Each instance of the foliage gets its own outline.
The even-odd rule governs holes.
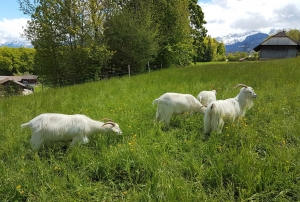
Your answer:
[[[158,35],[159,51],[155,63],[160,66],[161,64],[165,67],[168,67],[174,65],[180,66],[189,64],[192,60],[193,56],[193,46],[192,44],[193,38],[191,37],[190,22],[189,18],[190,14],[188,8],[189,4],[188,0],[179,1],[175,0],[157,0],[154,4],[155,15],[153,15],[154,20],[158,26]]]
[[[235,52],[233,53],[229,53],[227,56],[228,61],[237,61],[242,58],[246,58],[251,61],[254,61],[259,59],[259,57],[258,52],[254,52],[250,54],[246,52]]]
[[[43,0],[34,5],[27,1],[21,1],[21,8],[25,14],[29,9],[31,12],[31,21],[29,21],[27,27],[24,31],[25,37],[32,42],[37,52],[36,57],[36,65],[40,68],[39,73],[55,85],[60,85],[76,83],[80,83],[96,79],[100,77],[101,68],[106,65],[111,56],[111,52],[107,50],[106,46],[102,41],[104,12],[102,4],[95,0],[83,1],[78,0],[74,1],[68,0],[67,1],[61,0]],[[34,10],[30,10],[33,6]]]
[[[126,71],[128,64],[135,71],[144,71],[147,64],[168,67],[173,65],[182,66],[190,64],[195,56],[200,53],[197,49],[202,43],[207,31],[203,26],[205,24],[203,12],[195,0],[160,0],[156,1],[150,0],[90,0],[86,1],[76,0],[45,0],[39,1],[19,0],[20,6],[23,13],[32,16],[24,32],[25,37],[32,42],[37,52],[35,61],[39,71],[39,75],[54,85],[61,85],[85,82],[91,80],[96,80],[110,70]],[[88,53],[96,50],[94,56]],[[101,61],[96,56],[100,56]]]
[[[190,22],[191,20],[191,35],[193,36],[194,56],[194,62],[195,62],[204,55],[204,50],[203,50],[205,46],[204,40],[206,36],[207,32],[207,31],[204,26],[205,23],[206,25],[206,21],[204,19],[204,13],[203,13],[201,8],[198,4],[198,1],[196,0],[189,0]]]
[[[300,30],[296,29],[291,29],[286,32],[287,36],[288,36],[293,39],[293,40],[299,44],[300,42]]]
[[[15,75],[19,75],[26,72],[30,73],[34,73],[34,61],[35,49],[29,48],[18,48],[0,47],[0,75],[10,76]]]
[[[240,63],[206,63],[185,68],[172,68],[125,78],[113,79],[54,89],[48,89],[32,95],[2,98],[0,104],[0,139],[0,173],[0,197],[2,201],[300,201],[300,172],[299,157],[300,153],[299,122],[300,109],[299,94],[300,58],[286,59]],[[258,96],[253,106],[239,122],[225,124],[223,132],[219,134],[213,133],[207,140],[203,140],[203,114],[173,116],[169,130],[165,129],[164,124],[155,122],[155,109],[152,105],[153,100],[166,92],[190,93],[195,96],[202,90],[211,89],[211,85],[218,89],[218,100],[236,96],[239,90],[232,88],[240,82],[253,87]],[[45,149],[39,152],[32,152],[29,143],[31,131],[27,129],[21,130],[20,125],[45,112],[55,112],[69,114],[84,114],[94,119],[110,118],[120,124],[124,136],[96,135],[90,138],[90,143],[83,145],[77,145],[67,150],[61,146]]]
[[[208,36],[204,38],[203,44],[201,47],[201,49],[198,49],[198,56],[197,61],[207,62],[216,61],[225,61],[226,59],[226,51],[225,46],[223,42],[219,42],[214,38],[210,38],[212,37]]]
[[[104,35],[110,50],[115,53],[112,58],[110,65],[113,67],[117,67],[126,70],[129,64],[133,70],[143,71],[145,67],[148,62],[152,62],[155,58],[157,54],[158,50],[158,45],[156,40],[157,34],[157,24],[156,26],[151,18],[153,14],[151,9],[152,5],[147,1],[133,1],[128,4],[124,5],[123,6],[121,11],[115,11],[115,14],[107,18],[105,25],[105,30]]]

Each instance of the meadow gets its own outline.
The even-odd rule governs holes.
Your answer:
[[[47,89],[32,95],[0,98],[0,201],[162,201],[300,201],[300,79],[300,58],[278,60],[195,65],[184,68],[169,68],[135,76],[118,78],[54,89]],[[156,123],[155,118],[156,109],[152,104],[153,100],[166,92],[190,93],[196,96],[203,90],[218,89],[217,99],[224,99],[236,96],[240,90],[232,87],[240,83],[253,87],[258,96],[253,106],[239,122],[226,123],[221,134],[212,133],[208,139],[203,139],[203,114],[173,116],[169,130],[165,128],[163,123]],[[60,146],[44,149],[38,152],[32,151],[29,142],[31,135],[30,129],[21,129],[20,125],[27,122],[39,114],[49,112],[72,114],[84,114],[94,119],[110,118],[119,124],[123,132],[123,136],[99,134],[91,137],[89,144],[79,145],[66,149]]]

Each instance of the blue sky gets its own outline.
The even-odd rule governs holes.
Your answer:
[[[19,4],[17,0],[0,0],[0,20],[2,20],[4,18],[8,19],[25,18],[23,17],[27,18],[27,16],[22,13],[19,8]]]
[[[207,23],[205,26],[208,31],[208,34],[213,37],[224,36],[233,33],[241,33],[253,30],[258,30],[267,33],[272,29],[300,29],[300,0],[197,0],[202,9]],[[16,0],[0,0],[0,42],[12,40],[25,40],[19,37],[23,31],[22,26],[25,27],[28,19],[29,21],[29,16],[25,15],[20,11],[18,1]]]

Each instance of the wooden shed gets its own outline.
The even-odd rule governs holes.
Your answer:
[[[21,94],[21,93],[25,88],[26,90],[26,86],[23,84],[10,78],[6,78],[2,80],[0,80],[0,96],[7,94],[5,93],[14,94]]]
[[[259,55],[260,59],[266,59],[285,58],[289,58],[296,57],[297,55],[297,50],[299,49],[299,45],[292,39],[285,34],[285,32],[280,32],[267,39],[253,49],[253,50],[257,52],[259,51]]]

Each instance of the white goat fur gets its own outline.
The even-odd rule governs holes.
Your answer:
[[[71,142],[71,146],[78,142],[83,143],[88,143],[88,137],[93,134],[113,132],[119,134],[123,134],[118,124],[111,121],[106,122],[106,123],[98,121],[93,120],[88,117],[84,115],[77,114],[73,115],[69,115],[52,113],[46,113],[38,116],[33,119],[27,123],[21,125],[22,128],[26,127],[30,127],[32,131],[32,136],[30,141],[31,145],[34,150],[39,150],[41,147],[50,145],[55,143],[62,142]]]
[[[204,106],[208,106],[212,101],[216,101],[216,94],[217,94],[216,90],[211,90],[213,91],[202,91],[198,94],[197,99],[198,101],[199,99],[200,103],[204,105]]]
[[[190,94],[168,93],[166,93],[161,96],[153,101],[152,105],[157,105],[156,118],[157,121],[164,121],[167,127],[168,126],[169,126],[170,121],[173,114],[183,114],[181,113],[187,112],[191,114],[194,112],[199,112],[204,114],[205,107],[192,95]]]
[[[236,118],[240,117],[243,117],[248,109],[250,109],[253,105],[253,99],[257,97],[257,96],[252,88],[247,86],[243,84],[239,84],[235,87],[239,86],[243,86],[240,91],[238,95],[234,98],[230,98],[225,100],[219,100],[211,102],[207,107],[205,112],[204,121],[204,134],[208,136],[211,132],[216,131],[219,133],[221,132],[224,125],[224,121],[228,120],[232,120],[233,122]]]

